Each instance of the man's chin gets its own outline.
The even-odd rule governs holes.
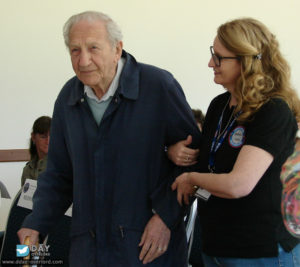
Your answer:
[[[83,84],[89,86],[89,87],[93,87],[93,86],[95,83],[94,79],[88,78],[89,77],[84,77],[80,76],[79,79]]]

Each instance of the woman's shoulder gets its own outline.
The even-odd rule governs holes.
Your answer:
[[[267,109],[278,109],[282,110],[291,111],[286,101],[281,98],[277,97],[273,97],[262,106],[262,108]]]
[[[272,98],[264,104],[262,106],[253,116],[249,123],[254,130],[258,131],[257,126],[262,132],[264,128],[267,131],[272,130],[273,133],[275,131],[279,133],[284,131],[287,136],[289,132],[292,136],[296,136],[294,134],[297,130],[297,124],[296,119],[293,113],[289,107],[285,100],[277,97]]]
[[[27,162],[23,168],[23,172],[26,171],[28,171],[34,167],[33,164],[32,160],[31,160]]]
[[[264,104],[263,104],[261,108],[257,111],[256,116],[267,116],[269,120],[273,117],[280,121],[280,118],[284,119],[283,120],[289,117],[290,119],[294,119],[294,116],[292,111],[289,107],[285,100],[282,99],[278,97],[273,97],[275,98],[272,98]]]
[[[34,169],[38,160],[35,156],[34,158],[33,158],[25,164],[24,168],[22,169],[27,169],[29,170]]]
[[[31,160],[27,162],[23,168],[22,176],[25,177],[23,176],[27,176],[31,173],[33,168],[34,168],[32,160]]]

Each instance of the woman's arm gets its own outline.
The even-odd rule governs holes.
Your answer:
[[[269,152],[257,147],[249,145],[245,145],[241,150],[231,172],[222,174],[208,173],[196,173],[198,172],[185,173],[179,176],[172,185],[173,190],[177,189],[177,197],[180,204],[182,203],[182,197],[187,202],[189,196],[193,191],[194,186],[198,186],[208,191],[215,196],[225,198],[239,198],[248,195],[253,189],[273,161],[273,157]]]

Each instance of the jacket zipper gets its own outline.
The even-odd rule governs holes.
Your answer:
[[[122,239],[124,239],[124,230],[123,226],[120,225],[119,227]]]

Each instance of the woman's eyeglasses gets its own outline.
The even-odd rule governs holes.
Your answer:
[[[219,56],[214,53],[213,46],[210,46],[210,48],[211,56],[216,66],[220,67],[221,65],[221,60],[224,59],[234,59],[238,60],[241,58],[237,56],[235,57],[225,57]]]

